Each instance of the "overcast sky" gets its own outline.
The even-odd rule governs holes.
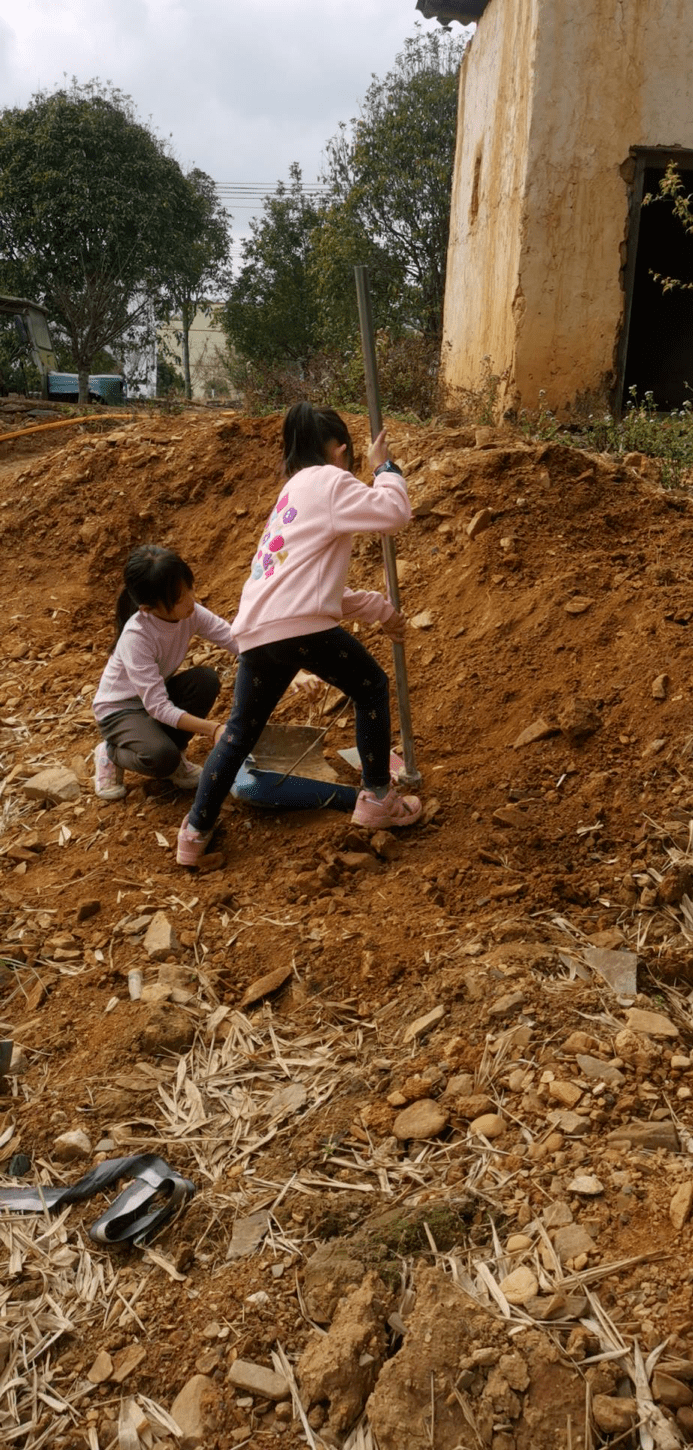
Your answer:
[[[273,183],[287,177],[290,164],[298,160],[307,183],[318,179],[325,142],[356,113],[373,75],[384,76],[419,20],[424,31],[437,29],[437,22],[422,20],[413,0],[99,0],[0,0],[0,105],[25,106],[38,88],[52,90],[74,74],[81,83],[98,76],[131,95],[142,119],[168,138],[183,169],[198,165],[219,183]],[[234,206],[234,234],[247,231],[249,211]]]

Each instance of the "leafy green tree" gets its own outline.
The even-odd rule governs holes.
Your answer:
[[[178,276],[186,248],[194,245],[200,223],[200,197],[162,141],[138,120],[130,99],[112,86],[72,84],[51,94],[39,91],[26,109],[10,108],[0,112],[0,284],[3,290],[44,302],[53,321],[66,337],[79,378],[80,402],[88,398],[88,373],[98,352],[142,329],[173,276]]]
[[[232,283],[230,267],[230,232],[228,215],[218,200],[214,180],[201,170],[193,169],[187,174],[193,212],[197,212],[198,220],[193,235],[184,236],[180,254],[167,280],[163,320],[180,319],[180,326],[176,326],[175,335],[182,354],[171,361],[181,361],[186,398],[192,397],[190,365],[189,332],[197,312],[210,316],[213,309],[213,302],[227,293]]]
[[[221,319],[231,345],[240,357],[253,363],[270,364],[283,360],[300,365],[316,347],[318,304],[309,266],[312,234],[319,221],[319,210],[305,193],[300,166],[294,162],[290,169],[290,185],[279,183],[274,194],[265,200],[262,216],[251,223],[251,236],[243,242],[241,269],[231,288]]]
[[[415,36],[408,39],[392,70],[383,79],[373,78],[359,116],[341,127],[327,147],[326,179],[330,188],[330,200],[320,232],[313,239],[312,264],[319,303],[322,336],[353,331],[357,321],[352,265],[363,262],[369,266],[376,322],[394,333],[413,329],[435,339],[441,335],[457,113],[457,78],[465,42],[444,32],[424,33],[418,28]]]

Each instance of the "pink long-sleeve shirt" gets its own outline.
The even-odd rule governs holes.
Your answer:
[[[273,641],[331,629],[343,619],[358,619],[367,622],[385,621],[393,615],[394,608],[380,593],[346,589],[346,580],[354,533],[370,532],[393,534],[410,520],[411,510],[405,483],[401,475],[387,471],[378,475],[371,488],[335,465],[307,467],[292,476],[283,488],[260,539],[232,627],[241,652]]]
[[[191,617],[175,622],[161,620],[151,613],[138,611],[127,621],[103,672],[93,703],[94,715],[100,720],[126,707],[135,697],[139,699],[149,715],[163,724],[176,727],[183,711],[172,703],[166,691],[166,681],[183,662],[193,635],[199,635],[237,655],[238,647],[235,632],[229,623],[196,602]]]

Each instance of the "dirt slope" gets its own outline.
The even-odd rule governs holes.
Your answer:
[[[424,777],[426,824],[377,850],[337,812],[263,816],[229,802],[222,818],[220,868],[194,876],[175,867],[173,843],[186,802],[167,785],[129,778],[125,802],[97,803],[90,790],[91,698],[106,655],[121,566],[129,548],[145,539],[174,544],[192,564],[202,602],[231,617],[277,483],[278,419],[188,413],[0,443],[0,512],[5,669],[0,680],[2,1035],[22,1045],[21,1071],[6,1081],[2,1171],[19,1151],[33,1164],[23,1182],[74,1182],[104,1139],[106,1156],[154,1150],[197,1183],[198,1195],[147,1252],[97,1249],[85,1236],[104,1200],[73,1209],[48,1241],[39,1218],[1,1225],[0,1336],[8,1337],[0,1426],[18,1447],[127,1444],[124,1403],[138,1408],[142,1444],[185,1444],[157,1414],[196,1373],[209,1400],[205,1446],[344,1444],[367,1401],[367,1416],[353,1446],[585,1446],[584,1396],[594,1397],[593,1444],[628,1433],[627,1360],[593,1360],[623,1336],[623,1354],[666,1347],[651,1385],[655,1444],[686,1443],[693,1374],[690,1251],[693,1031],[690,1015],[693,859],[687,855],[693,803],[690,714],[692,505],[626,466],[556,445],[534,446],[507,432],[392,424],[390,444],[408,479],[416,518],[397,540],[418,763]],[[296,1372],[309,1422],[232,1384],[234,1359],[270,1365],[279,1344]],[[82,783],[79,798],[53,806],[26,796],[27,780],[51,764],[69,765]],[[585,950],[638,952],[638,996],[614,992]],[[354,546],[351,585],[381,587],[380,543],[364,538]],[[255,1252],[227,1259],[234,1223],[259,1210],[271,1216]],[[148,958],[143,934],[161,909],[177,934],[167,963]],[[79,1161],[57,1161],[56,1137],[81,1128],[92,1146]],[[510,1309],[494,1290],[520,1264],[534,1275]],[[278,967],[288,978],[276,994],[242,1006],[249,986]],[[201,642],[193,657],[218,664],[228,708],[234,681],[228,658]],[[423,1139],[396,1117],[415,1102],[427,1114]],[[102,1349],[116,1364],[99,1385],[84,1377]],[[308,1267],[317,1242],[356,1266],[344,1277],[329,1255]],[[328,734],[328,756],[354,741],[350,722]],[[128,972],[142,970],[147,1000],[129,1000]],[[34,1344],[42,1401],[32,1388],[25,1344]],[[306,707],[286,700],[278,718],[304,723]],[[363,630],[370,648],[388,664],[383,635]],[[437,1007],[436,1018],[407,1038],[407,1028]],[[358,447],[365,446],[365,420],[351,419]]]

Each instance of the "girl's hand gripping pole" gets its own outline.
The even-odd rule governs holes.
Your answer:
[[[355,266],[355,275],[370,427],[372,442],[377,438],[383,427],[378,378],[368,271],[367,266]],[[400,774],[401,781],[412,788],[421,785],[423,779],[416,767],[405,651],[403,642],[393,641],[392,645],[404,761],[404,767]],[[384,534],[382,542],[388,597],[395,609],[400,613],[400,599],[394,538]]]

